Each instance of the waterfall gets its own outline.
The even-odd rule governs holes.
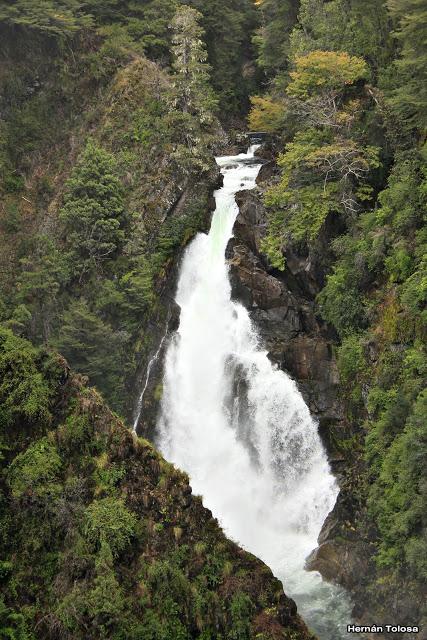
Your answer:
[[[136,409],[134,415],[133,430],[136,432],[142,412],[144,396],[150,379],[151,372],[153,367],[156,363],[159,357],[161,352],[168,333],[169,316],[168,314],[165,330],[158,347],[156,351],[150,359],[148,363],[146,371],[144,384],[138,398]]]
[[[304,571],[305,558],[315,546],[322,523],[335,503],[338,489],[330,470],[317,428],[301,395],[291,378],[271,363],[245,307],[232,301],[225,251],[238,210],[234,194],[239,190],[253,188],[260,165],[250,148],[247,154],[216,158],[224,177],[224,186],[215,192],[216,205],[209,234],[198,234],[186,251],[181,267],[176,299],[181,309],[179,329],[170,341],[165,358],[164,389],[157,431],[157,443],[165,457],[188,472],[194,492],[202,494],[204,503],[218,519],[228,536],[264,561],[282,581],[286,593],[295,599],[304,618],[320,637],[329,640],[347,637],[342,629],[350,620],[349,604],[342,590],[324,583],[318,573]]]

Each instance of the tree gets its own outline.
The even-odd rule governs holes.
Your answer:
[[[295,70],[290,72],[291,80],[286,89],[289,104],[284,104],[282,113],[292,112],[298,116],[297,125],[299,129],[277,160],[282,170],[282,179],[267,191],[265,201],[270,210],[267,234],[263,242],[263,248],[272,265],[283,270],[285,261],[281,257],[285,239],[290,237],[297,242],[315,243],[329,214],[343,213],[350,218],[361,211],[362,203],[371,197],[372,188],[369,183],[371,171],[379,167],[379,151],[377,147],[367,145],[355,138],[353,131],[364,95],[364,89],[356,84],[368,75],[368,68],[363,59],[341,52],[315,50],[303,56],[297,56],[293,62]],[[272,104],[266,105],[272,111]]]
[[[212,111],[217,104],[210,83],[210,67],[207,63],[207,53],[202,39],[204,31],[200,24],[202,17],[201,13],[189,6],[182,6],[176,12],[171,26],[173,33],[172,39],[173,45],[172,49],[174,58],[173,64],[175,91],[175,106],[183,111],[199,117],[202,123],[210,123],[212,115]]]
[[[257,4],[261,13],[261,26],[254,38],[254,42],[258,49],[258,63],[265,71],[268,76],[271,77],[278,73],[287,69],[289,65],[289,36],[292,29],[295,24],[297,17],[299,2],[295,0],[258,0]]]
[[[68,282],[69,276],[66,262],[63,255],[52,240],[46,236],[40,236],[35,239],[35,244],[30,257],[26,257],[21,260],[22,271],[18,279],[16,289],[16,298],[18,305],[14,313],[15,317],[18,307],[24,305],[29,313],[31,339],[48,343],[52,330],[52,326],[58,314],[57,299],[63,287]]]
[[[75,0],[45,0],[34,2],[34,0],[18,0],[15,2],[4,4],[0,9],[0,22],[4,22],[55,36],[55,37],[62,36],[70,37],[83,28],[90,27],[93,22],[92,17],[81,10],[85,3]]]
[[[424,0],[388,0],[387,5],[389,12],[398,25],[394,34],[400,43],[401,47],[400,57],[395,63],[397,86],[389,92],[390,103],[399,114],[412,125],[421,130],[427,128],[427,41],[425,36],[427,29],[427,12]]]
[[[383,0],[330,0],[326,2],[322,0],[301,0],[297,23],[291,34],[290,41],[290,57],[297,55],[303,55],[315,50],[327,50],[339,52],[345,51],[352,55],[361,56],[368,62],[370,67],[374,72],[388,63],[393,53],[392,39],[390,35],[390,21]]]
[[[116,173],[115,157],[90,141],[66,185],[67,190],[60,216],[64,224],[66,244],[69,250],[71,266],[74,273],[81,281],[84,275],[94,270],[99,270],[100,265],[115,256],[125,240],[124,228],[127,221],[124,206],[124,189]]]
[[[52,340],[55,346],[78,372],[89,376],[91,383],[95,385],[109,398],[111,403],[115,408],[120,409],[123,398],[123,376],[125,344],[129,336],[125,331],[116,331],[91,310],[86,300],[82,299],[73,304],[63,315],[61,330],[56,338]]]
[[[280,132],[283,127],[285,111],[285,106],[276,101],[268,96],[253,96],[250,98],[251,104],[251,110],[249,114],[249,125],[252,131]]]
[[[253,62],[254,54],[251,37],[259,21],[260,16],[252,0],[229,0],[225,3],[218,0],[189,0],[189,4],[200,12],[203,18],[201,23],[205,31],[204,40],[206,44],[209,62],[212,67],[211,76],[212,85],[220,100],[221,106],[221,115],[233,113],[244,113],[248,106],[248,95],[256,90],[258,75],[256,68]]]
[[[43,375],[41,366],[42,352],[34,347],[27,341],[17,337],[9,330],[0,327],[0,430],[9,429],[15,423],[21,425],[27,423],[36,423],[46,425],[51,421],[50,404],[52,390]]]
[[[304,100],[320,93],[330,93],[335,97],[348,85],[352,84],[359,80],[367,77],[368,69],[364,60],[344,52],[340,53],[316,50],[308,54],[295,57],[295,71],[290,71],[291,81],[287,88],[287,94]]]

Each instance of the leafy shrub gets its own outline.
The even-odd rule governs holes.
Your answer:
[[[51,443],[48,436],[37,441],[16,457],[11,464],[8,471],[8,482],[14,497],[19,498],[25,493],[33,493],[40,496],[48,496],[56,493],[62,488],[58,484],[58,477],[62,467],[62,462],[59,456],[55,445]]]
[[[127,509],[122,499],[111,497],[107,497],[93,502],[86,508],[84,518],[83,529],[86,537],[95,547],[99,548],[104,544],[109,546],[113,555],[116,556],[125,549],[136,532],[136,528],[137,520],[135,515]]]
[[[250,98],[251,104],[251,110],[249,114],[249,126],[253,131],[280,132],[283,126],[284,116],[284,106],[267,96],[253,96]]]
[[[326,285],[317,298],[321,314],[329,322],[335,327],[342,337],[361,326],[364,318],[364,313],[363,302],[359,292],[352,282],[352,276],[343,266],[337,266],[332,274],[328,276]]]
[[[0,427],[7,428],[12,422],[21,418],[33,423],[37,421],[43,424],[48,424],[51,418],[50,405],[52,389],[41,371],[42,352],[34,347],[28,342],[13,335],[11,331],[0,327]]]
[[[253,609],[253,604],[249,596],[242,592],[238,592],[233,595],[230,606],[230,610],[232,625],[230,630],[227,635],[227,640],[250,640],[251,634],[251,621]]]

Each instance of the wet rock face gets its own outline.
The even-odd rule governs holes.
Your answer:
[[[337,395],[339,379],[331,344],[331,338],[315,314],[314,299],[321,286],[323,275],[312,257],[298,254],[290,248],[286,255],[287,263],[286,270],[282,272],[269,268],[261,252],[260,245],[266,230],[266,212],[258,193],[254,191],[241,191],[235,197],[239,207],[239,212],[233,230],[234,236],[229,242],[226,255],[229,261],[232,296],[247,308],[265,343],[271,360],[295,379],[312,413],[319,421],[321,432],[332,424],[339,424],[343,418]]]
[[[165,269],[163,281],[159,283],[159,295],[157,304],[153,305],[153,311],[143,328],[143,333],[150,338],[138,355],[139,363],[138,375],[134,381],[131,393],[135,400],[126,417],[132,425],[137,418],[136,429],[137,433],[153,441],[155,437],[156,425],[163,388],[162,383],[164,358],[169,341],[179,327],[180,309],[174,300],[180,263],[185,246],[180,246]],[[163,218],[177,218],[190,215],[195,203],[205,213],[198,229],[205,232],[209,227],[212,213],[215,207],[213,191],[221,186],[223,179],[218,166],[214,165],[206,175],[196,181],[189,181],[186,187],[175,200],[167,212],[166,210]],[[141,401],[141,390],[145,390]],[[187,244],[192,239],[187,238]]]

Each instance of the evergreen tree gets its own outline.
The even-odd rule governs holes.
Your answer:
[[[11,2],[2,3],[0,10],[0,23],[2,22],[41,32],[49,35],[70,37],[75,33],[83,28],[90,27],[93,23],[92,16],[82,10],[84,3],[77,0],[44,0],[41,2],[36,2],[32,0],[16,0],[15,2]]]
[[[112,258],[123,244],[125,236],[124,229],[126,221],[123,186],[115,173],[115,162],[113,156],[93,143],[89,142],[80,160],[68,181],[65,202],[60,214],[65,226],[66,242],[73,272],[81,280],[86,273],[98,270],[102,263]]]
[[[289,35],[296,21],[299,5],[298,0],[260,0],[256,3],[259,5],[262,17],[262,25],[254,39],[258,49],[258,62],[269,77],[273,77],[277,72],[286,70],[288,66],[289,50]]]
[[[398,86],[391,90],[390,104],[412,125],[420,129],[426,129],[427,125],[427,12],[425,0],[388,0],[387,6],[397,25],[395,34],[401,46],[400,58],[395,62],[395,76]]]
[[[200,24],[202,17],[201,13],[189,6],[182,6],[177,11],[171,25],[173,33],[172,39],[173,45],[172,49],[174,58],[173,66],[175,90],[175,106],[184,112],[199,117],[201,122],[205,123],[211,121],[211,114],[216,102],[210,83],[210,67],[207,63],[207,54],[203,39],[204,31]]]
[[[62,324],[59,334],[53,342],[55,346],[78,372],[89,376],[91,384],[95,385],[108,397],[115,408],[120,409],[123,395],[122,376],[124,365],[124,353],[125,345],[128,335],[123,331],[115,331],[108,323],[92,312],[86,300],[82,299],[73,304],[63,315]]]
[[[22,312],[24,308],[28,310],[29,318],[29,337],[38,342],[42,341],[48,343],[51,335],[53,326],[58,315],[58,297],[69,279],[69,274],[66,262],[63,255],[52,240],[45,236],[36,237],[31,256],[23,258],[21,262],[22,272],[18,279],[16,290],[16,301],[18,305],[15,310],[13,319],[17,320],[17,312],[22,318]]]
[[[346,52],[352,55],[361,56],[368,61],[375,74],[378,68],[388,63],[393,53],[392,39],[390,35],[390,20],[382,0],[331,0],[327,2],[320,0],[301,0],[297,23],[292,31],[290,39],[290,56],[305,54],[315,50],[326,50],[340,52]]]
[[[202,25],[205,30],[205,38],[209,62],[212,67],[211,75],[212,85],[221,102],[221,113],[239,113],[246,112],[248,105],[248,95],[254,92],[257,87],[258,73],[254,63],[255,54],[253,45],[251,41],[252,35],[259,23],[259,13],[251,0],[228,0],[224,2],[220,0],[190,0],[189,4],[198,10],[203,15]]]

